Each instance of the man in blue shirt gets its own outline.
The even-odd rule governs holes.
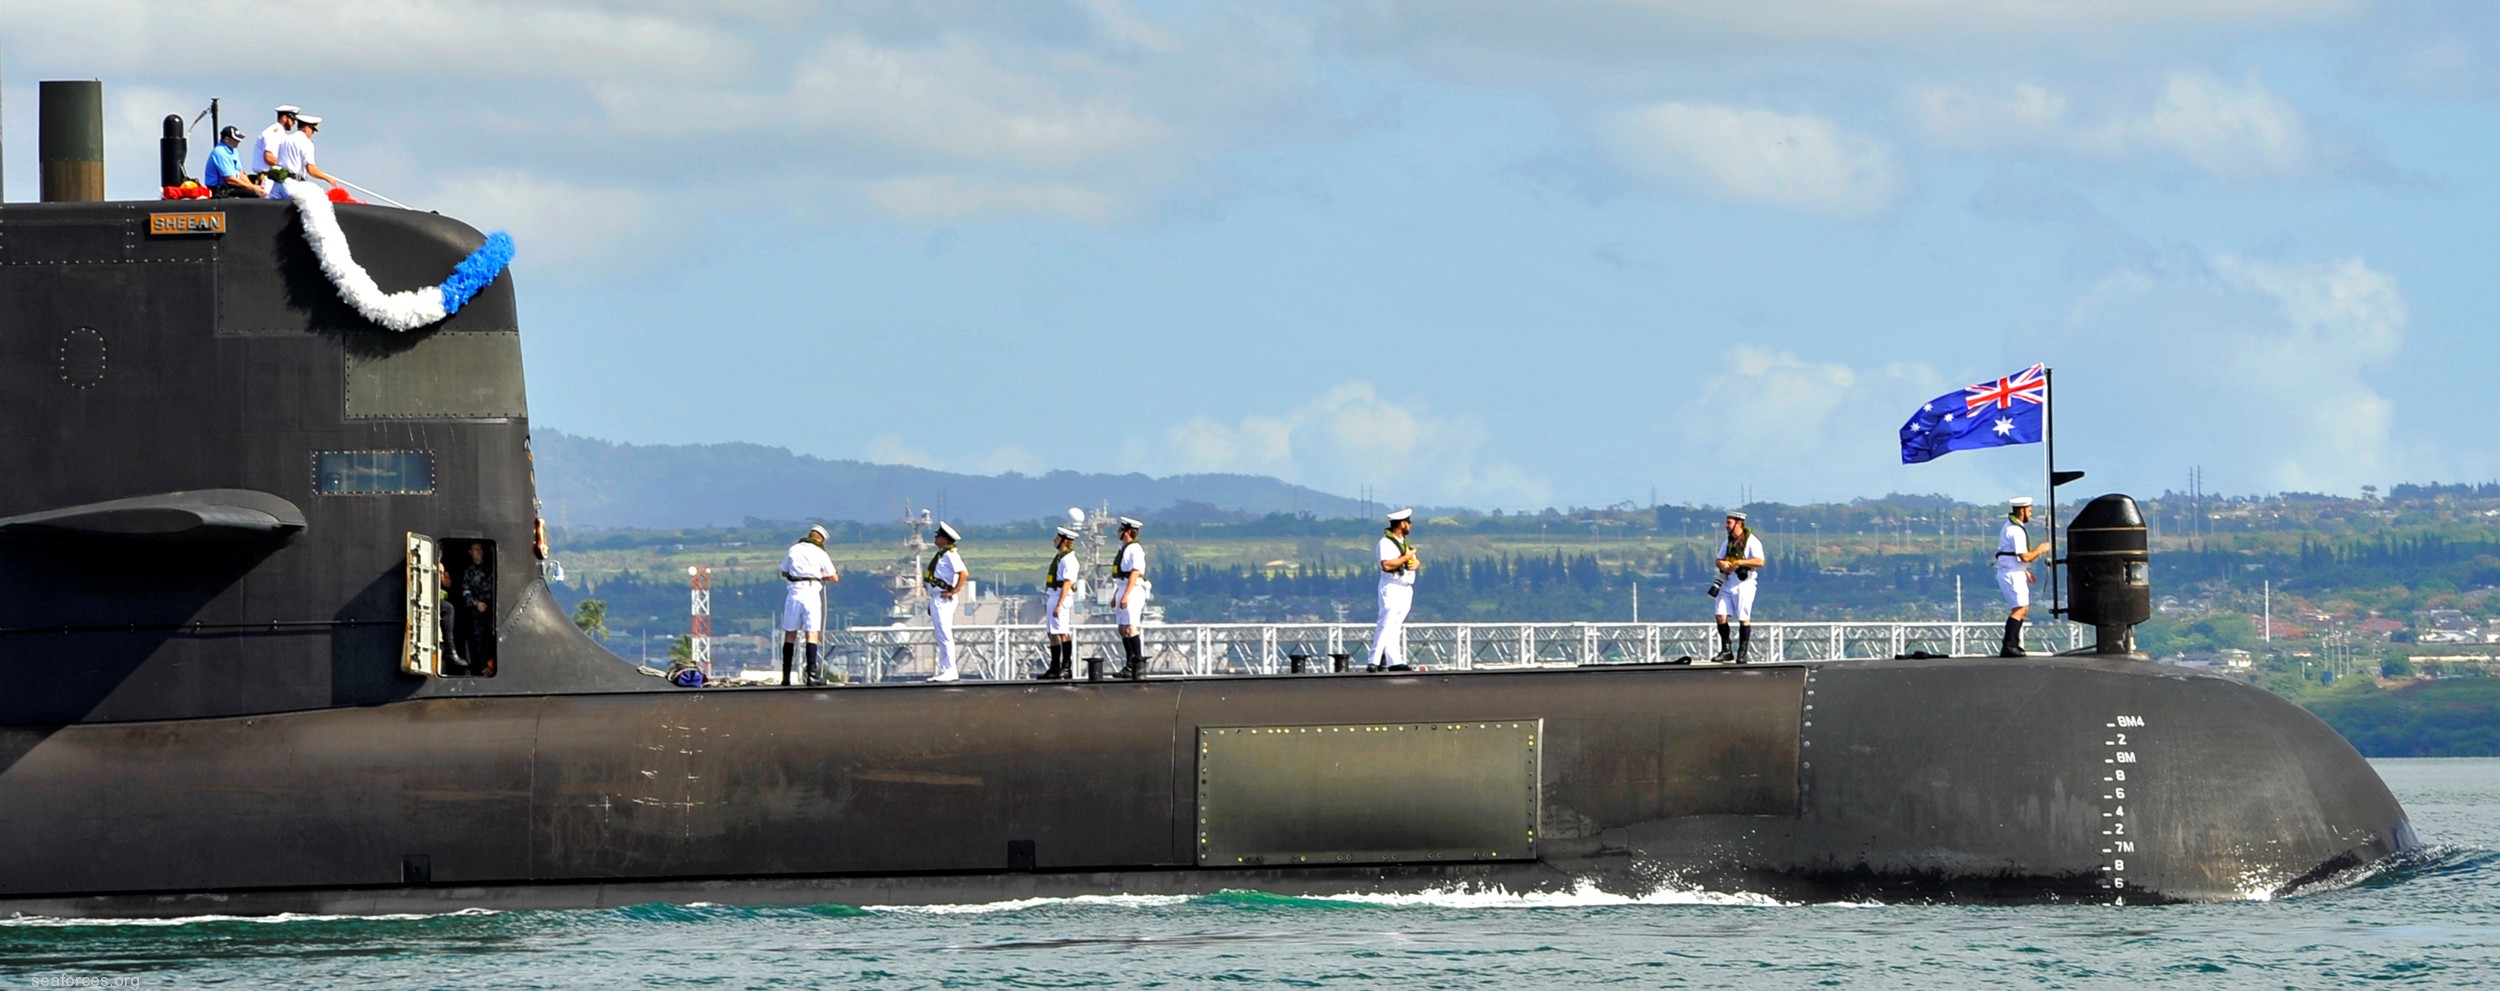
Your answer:
[[[264,198],[267,192],[242,166],[236,151],[244,136],[238,128],[228,125],[221,131],[218,143],[211,148],[204,172],[204,184],[213,191],[212,195],[219,198]]]

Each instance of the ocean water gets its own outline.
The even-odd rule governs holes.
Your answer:
[[[2500,986],[2500,759],[2374,761],[2432,849],[2416,862],[2341,887],[2273,901],[2190,906],[1988,907],[1781,904],[1703,892],[1663,891],[1637,900],[1594,893],[1524,897],[1477,891],[1394,897],[1315,899],[1251,895],[1086,898],[908,909],[834,905],[775,909],[651,905],[609,910],[102,923],[20,918],[0,921],[0,987],[474,988],[1044,988],[1188,986],[1538,988],[1620,987],[1847,988],[2300,988]]]

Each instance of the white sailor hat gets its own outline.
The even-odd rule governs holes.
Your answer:
[[[2009,509],[2015,509],[2028,508],[2034,505],[2032,497],[2016,497],[2010,500],[2009,505]]]
[[[302,114],[298,114],[297,119],[299,126],[310,126],[319,127],[323,122],[322,118],[316,115]]]
[[[1413,516],[1413,510],[1410,508],[1404,508],[1387,514],[1386,519],[1391,523],[1408,520]]]
[[[1130,517],[1122,516],[1118,518],[1118,522],[1121,529],[1130,530],[1142,530],[1142,521]]]
[[[1726,515],[1727,519],[1743,522],[1747,520],[1747,514],[1741,511],[1729,511]]]
[[[1072,540],[1076,540],[1080,538],[1080,533],[1071,527],[1061,526],[1055,528],[1055,533],[1058,538]]]
[[[952,541],[960,542],[962,538],[959,533],[948,523],[940,521],[936,527],[936,532]]]
[[[809,529],[809,534],[820,538],[829,537],[828,531],[821,525],[812,525]]]
[[[274,112],[278,114],[301,114],[301,108],[294,105],[280,105],[274,108]]]

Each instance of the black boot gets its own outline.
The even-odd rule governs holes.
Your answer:
[[[794,642],[784,641],[782,655],[782,685],[787,686],[792,684],[792,669],[795,647]]]
[[[1142,645],[1142,634],[1138,635],[1127,635],[1122,638],[1124,651],[1126,658],[1126,665],[1114,677],[1124,680],[1143,680],[1145,663]]]
[[[2010,617],[2006,621],[2003,641],[1998,657],[2024,657],[2028,655],[2021,646],[2021,630],[2024,620]]]
[[[1717,623],[1720,650],[1710,658],[1715,662],[1727,662],[1734,659],[1733,646],[1730,628],[1726,621],[1722,620]]]
[[[1072,643],[1052,643],[1048,645],[1049,655],[1048,665],[1040,680],[1067,680],[1070,676],[1070,655],[1072,651]]]
[[[818,644],[812,642],[805,644],[805,682],[811,686],[823,686],[825,682],[819,663],[818,654]]]
[[[1742,665],[1750,662],[1750,637],[1751,633],[1749,624],[1741,624],[1738,631],[1738,643],[1732,663]]]

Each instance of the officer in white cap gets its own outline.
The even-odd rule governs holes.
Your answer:
[[[2037,579],[2028,566],[2048,550],[2048,544],[2029,548],[2027,526],[2032,516],[2033,500],[2029,497],[2016,497],[2009,502],[2009,519],[2001,531],[2000,544],[1994,558],[1997,581],[2010,610],[2006,622],[1999,657],[2027,657],[2021,643],[2021,629],[2027,617],[2031,584]]]
[[[295,129],[300,108],[293,105],[281,105],[275,108],[276,121],[264,129],[249,143],[242,156],[242,168],[255,179],[263,178],[271,167],[277,165],[276,152],[278,143]]]
[[[1721,649],[1713,661],[1743,664],[1750,662],[1750,618],[1756,591],[1756,574],[1765,564],[1763,545],[1747,522],[1746,513],[1732,510],[1725,518],[1726,540],[1723,552],[1715,563],[1720,576],[1713,586],[1716,591],[1715,618]],[[1737,622],[1737,634],[1731,649],[1729,621],[1731,617]]]
[[[791,546],[780,567],[781,576],[788,584],[781,620],[784,635],[782,651],[783,685],[791,684],[794,645],[804,633],[805,646],[804,676],[809,685],[823,684],[818,655],[819,641],[823,625],[823,583],[840,581],[838,572],[823,547],[828,532],[820,525],[811,527],[803,538]]]
[[[1048,654],[1048,666],[1040,680],[1066,680],[1072,676],[1072,650],[1071,623],[1080,564],[1071,551],[1079,537],[1079,532],[1065,525],[1055,530],[1055,555],[1044,569],[1046,596],[1045,630]]]
[[[1407,538],[1412,529],[1412,508],[1404,508],[1388,514],[1384,536],[1377,543],[1377,623],[1367,670],[1385,671],[1404,662],[1403,625],[1411,609],[1415,579],[1421,563]]]
[[[929,679],[934,682],[953,682],[959,679],[953,630],[957,609],[957,597],[969,575],[963,561],[955,549],[961,535],[949,524],[942,521],[937,524],[934,540],[938,549],[924,569],[924,584],[929,596],[928,609],[933,628],[938,658],[938,671]]]
[[[272,144],[270,152],[274,157],[273,178],[278,174],[285,176],[269,184],[270,199],[288,199],[292,195],[287,189],[285,179],[321,180],[335,189],[342,185],[341,180],[322,169],[317,163],[315,136],[322,124],[322,118],[309,114],[298,114],[296,118],[296,130],[290,134],[283,135]]]
[[[1152,585],[1144,577],[1146,553],[1139,539],[1143,522],[1123,515],[1118,518],[1118,530],[1121,546],[1114,563],[1114,613],[1124,651],[1125,666],[1116,673],[1116,677],[1129,680],[1143,679],[1146,664],[1140,627]]]

